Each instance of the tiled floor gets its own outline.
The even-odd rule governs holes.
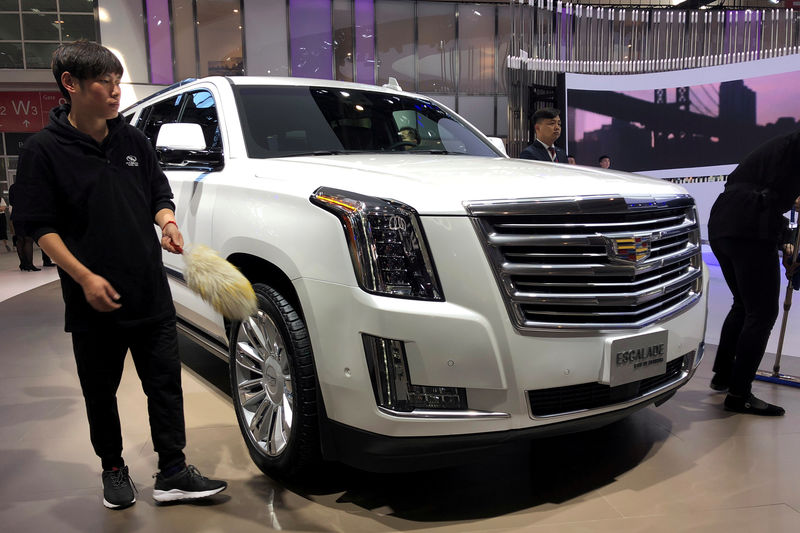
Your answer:
[[[127,367],[119,395],[128,463],[140,493],[134,507],[116,512],[102,508],[97,460],[92,453],[68,335],[63,332],[61,293],[54,272],[20,273],[11,254],[0,254],[0,445],[0,529],[5,532],[246,532],[265,531],[342,532],[425,531],[450,532],[610,532],[795,533],[800,530],[800,389],[756,382],[757,394],[788,409],[787,417],[768,419],[726,413],[720,407],[723,397],[707,389],[715,346],[711,345],[696,377],[664,406],[642,410],[622,422],[578,436],[561,437],[496,449],[479,462],[438,471],[392,475],[373,475],[341,467],[325,467],[314,486],[290,487],[267,478],[255,468],[242,444],[225,386],[225,364],[187,342],[181,342],[189,457],[204,473],[229,479],[230,489],[206,503],[156,507],[151,499],[155,466],[142,393],[131,364]],[[709,339],[717,333],[726,305],[725,288],[712,268]],[[787,373],[800,375],[800,358],[786,357],[782,369]],[[788,353],[800,355],[791,330]],[[800,329],[800,318],[789,323]]]

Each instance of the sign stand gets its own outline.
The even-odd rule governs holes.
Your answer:
[[[776,355],[775,361],[772,372],[761,370],[757,370],[755,378],[757,380],[796,387],[800,387],[800,377],[793,376],[780,373],[780,364],[784,339],[788,317],[788,313],[791,306],[794,289],[793,284],[793,279],[790,278],[787,285],[783,308],[783,314]],[[800,229],[795,227],[797,234],[792,257],[792,266],[797,261],[800,244]],[[793,207],[790,215],[792,224],[795,222],[795,211]]]

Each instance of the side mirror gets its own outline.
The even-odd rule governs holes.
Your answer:
[[[199,124],[187,123],[166,123],[161,126],[157,135],[156,144],[156,148],[167,148],[173,150],[183,150],[200,151],[206,149],[206,144],[202,129]]]
[[[507,156],[508,155],[506,150],[505,145],[502,139],[498,137],[487,137],[494,147],[498,149],[502,154]]]
[[[177,169],[211,171],[221,170],[224,166],[224,156],[222,150],[218,148],[207,148],[201,125],[190,123],[168,123],[162,125],[158,133],[156,141],[156,150],[160,164],[166,169]]]

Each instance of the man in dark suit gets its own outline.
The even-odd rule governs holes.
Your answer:
[[[561,126],[560,111],[555,108],[550,107],[537,110],[534,114],[532,119],[534,124],[535,138],[534,142],[523,150],[519,157],[525,159],[564,163],[568,163],[566,152],[553,144],[557,140],[561,133]]]

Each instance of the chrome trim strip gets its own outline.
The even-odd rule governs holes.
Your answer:
[[[552,246],[606,246],[609,239],[629,237],[633,235],[637,237],[639,233],[643,235],[652,236],[652,243],[683,235],[689,235],[696,227],[696,222],[651,232],[614,232],[588,234],[544,235],[526,235],[487,233],[486,243],[494,247],[505,246],[509,247]],[[554,234],[558,231],[558,227],[554,227]]]
[[[214,355],[227,362],[229,358],[228,352],[224,350],[221,346],[210,339],[203,336],[187,325],[178,320],[177,323],[177,329],[182,333],[189,337],[193,341],[200,345]]]
[[[624,402],[606,405],[601,409],[614,408],[609,410],[623,409],[644,401],[651,397],[658,395],[673,387],[679,386],[680,382],[689,378],[689,372],[683,369],[677,379],[668,383],[646,394]],[[600,409],[583,409],[579,410],[550,415],[536,416],[531,414],[531,418],[535,420],[552,420],[553,418],[562,417],[583,413],[600,411]]]
[[[572,233],[558,234],[558,232],[573,226],[558,223],[543,226],[551,229],[552,235],[522,235],[507,233],[499,233],[495,231],[488,234],[490,243],[499,246],[519,246],[546,245],[563,240],[576,242],[567,242],[572,246],[601,243],[602,236],[609,238],[617,238],[643,235],[652,237],[653,241],[670,238],[681,235],[688,235],[696,226],[696,222],[688,220],[678,225],[649,230],[635,229],[639,221],[635,222],[624,223],[623,227],[630,228],[621,230],[616,228],[612,231],[603,231],[601,236],[601,231],[578,233]],[[598,230],[609,229],[612,224],[597,224]],[[502,224],[483,223],[493,228],[501,227]]]
[[[641,274],[698,256],[701,250],[699,245],[689,243],[684,249],[643,261],[638,264],[621,262],[604,264],[600,263],[586,264],[539,264],[512,263],[504,262],[499,265],[499,274],[526,274],[544,276],[609,276],[631,274]]]
[[[173,279],[173,280],[181,283],[186,285],[186,281],[184,275],[179,271],[169,267],[164,266],[165,271],[168,277]]]
[[[467,201],[461,202],[470,216],[545,214],[607,213],[611,211],[625,211],[641,209],[689,207],[693,206],[694,202],[690,195],[685,194],[654,197],[650,196],[632,197],[625,198],[619,195],[595,196],[572,196],[520,199],[501,199],[485,201]]]
[[[595,414],[599,414],[606,411],[613,411],[623,409],[645,401],[653,397],[664,393],[673,388],[677,389],[688,381],[694,372],[691,363],[688,368],[682,368],[677,378],[645,394],[626,401],[607,405],[594,409],[583,409],[549,415],[537,416],[532,414],[530,400],[528,400],[529,417],[535,420],[546,420],[551,421],[556,418],[565,417],[588,413]],[[693,355],[696,353],[694,350],[680,357],[685,357],[689,355]]]
[[[455,419],[462,420],[501,419],[512,417],[509,413],[474,410],[434,410],[416,409],[410,412],[397,412],[378,406],[380,412],[389,416],[401,418],[432,419]]]
[[[517,303],[535,303],[565,305],[595,305],[604,306],[627,305],[635,305],[648,302],[671,291],[676,290],[678,286],[689,284],[702,276],[702,272],[696,269],[664,283],[633,292],[621,293],[539,293],[515,292],[512,296]]]
[[[518,280],[513,283],[518,287],[525,287],[529,286],[540,287],[581,287],[592,288],[596,287],[600,288],[623,287],[629,287],[643,285],[647,283],[652,283],[663,276],[673,274],[685,269],[689,270],[697,268],[689,264],[685,264],[673,269],[665,272],[657,276],[648,277],[630,283],[614,282],[589,282],[576,285],[575,283],[557,282]]]
[[[636,322],[624,323],[591,323],[587,324],[544,322],[528,321],[522,315],[522,327],[528,330],[538,330],[542,331],[555,329],[568,330],[604,330],[627,329],[636,329],[644,327],[669,317],[683,311],[696,304],[701,295],[698,293],[692,293],[690,297],[667,309],[662,312]]]
[[[633,225],[653,225],[683,219],[683,216],[673,216],[671,217],[633,222],[595,223],[575,223],[557,224],[515,223],[497,223],[494,227],[505,228],[525,229],[528,228],[549,229],[554,227],[575,228],[600,228],[617,227],[624,228]]]

